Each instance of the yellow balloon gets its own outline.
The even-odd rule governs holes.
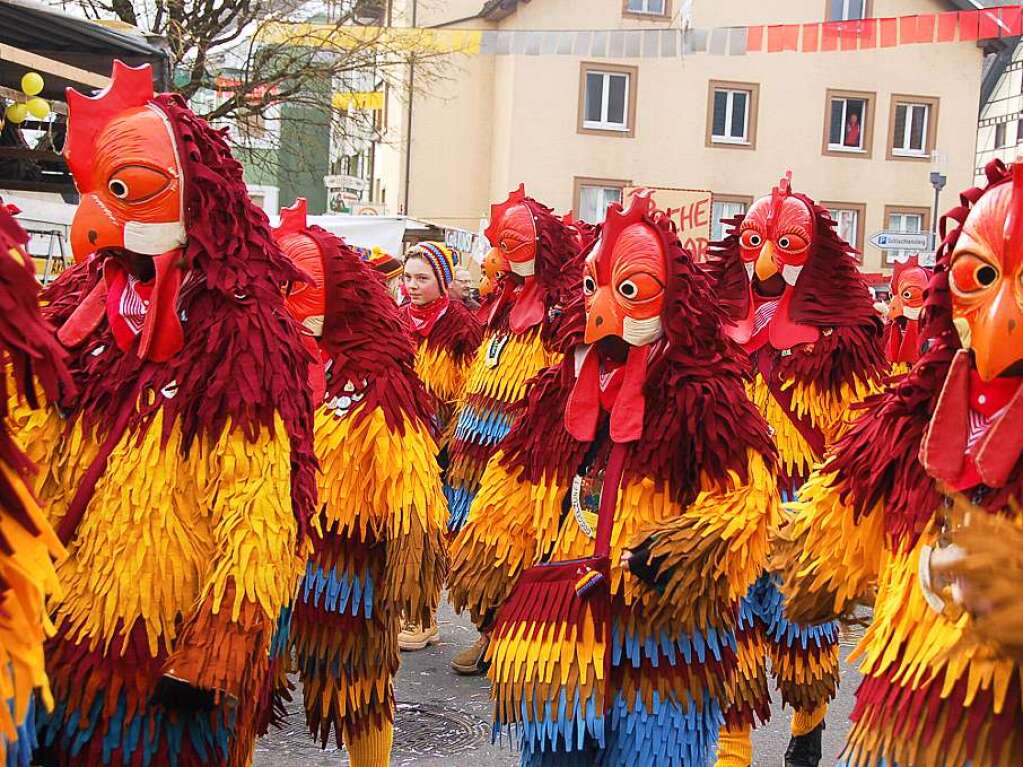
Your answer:
[[[41,92],[44,86],[44,81],[41,75],[36,72],[28,72],[21,78],[21,87],[23,92],[30,96],[35,96]]]
[[[28,112],[36,118],[43,119],[49,115],[50,111],[50,105],[45,99],[38,97],[34,97],[29,99],[26,105]]]
[[[26,104],[18,102],[9,105],[6,110],[6,117],[11,123],[18,124],[22,123],[26,118],[28,114],[28,110]]]

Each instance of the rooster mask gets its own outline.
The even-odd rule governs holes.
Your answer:
[[[743,217],[732,222],[733,229],[726,239],[711,246],[711,261],[707,267],[714,273],[719,295],[729,306],[731,324],[727,333],[750,354],[767,345],[782,351],[801,345],[813,346],[830,328],[860,326],[873,328],[879,326],[865,284],[859,275],[852,247],[837,236],[830,214],[804,195],[791,191],[791,173],[786,174],[768,196],[757,199]]]
[[[1023,166],[1014,164],[1005,180],[992,188],[980,198],[965,221],[949,262],[949,286],[951,290],[953,318],[963,346],[972,350],[976,371],[985,382],[1007,373],[1018,373],[1023,366]]]
[[[182,259],[186,238],[184,191],[186,182],[180,142],[170,115],[153,94],[151,68],[147,65],[135,69],[115,60],[110,86],[92,98],[68,88],[68,131],[64,154],[82,198],[71,226],[71,244],[76,261],[96,260],[104,278],[60,332],[62,342],[72,346],[97,325],[105,310],[118,345],[126,351],[134,346],[140,358],[161,361],[169,359],[183,347],[183,330],[177,314],[178,297],[187,270]]]
[[[644,388],[650,351],[664,336],[663,316],[669,279],[668,243],[663,228],[656,225],[654,205],[649,192],[635,195],[627,212],[618,204],[613,204],[585,263],[582,288],[586,313],[585,346],[579,365],[577,380],[566,410],[566,429],[580,441],[592,440],[601,408],[610,413],[611,438],[617,442],[633,442],[641,437],[645,410]]]
[[[542,322],[546,312],[546,294],[538,279],[537,268],[540,234],[536,217],[538,204],[526,196],[524,185],[520,185],[503,203],[492,205],[490,223],[485,232],[492,248],[483,261],[492,263],[497,271],[507,271],[507,275],[501,281],[502,296],[511,292],[513,302],[509,319],[510,328],[517,333],[522,333]],[[502,301],[498,301],[492,310],[495,315]]]
[[[919,265],[917,256],[913,256],[905,263],[898,264],[894,267],[891,287],[892,297],[885,334],[885,350],[891,362],[913,364],[919,357],[919,320],[924,305],[925,293],[932,271]]]

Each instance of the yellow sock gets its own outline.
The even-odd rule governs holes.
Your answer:
[[[719,734],[718,752],[715,767],[750,767],[752,763],[751,729],[747,727],[733,730],[723,726]]]
[[[795,711],[792,718],[791,725],[791,734],[794,736],[799,736],[807,734],[817,727],[824,719],[827,713],[828,708],[826,704],[810,712],[800,711]]]
[[[351,767],[389,767],[393,737],[393,723],[386,720],[380,728],[371,727],[353,738],[346,736],[345,743],[348,752]]]

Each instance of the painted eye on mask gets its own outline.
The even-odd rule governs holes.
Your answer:
[[[760,233],[754,230],[744,230],[740,236],[740,246],[745,249],[759,249],[764,243],[764,238]]]
[[[111,195],[118,199],[130,204],[143,202],[161,193],[169,186],[171,179],[166,173],[150,167],[138,165],[128,165],[119,169],[112,174],[107,183],[107,188]]]
[[[964,253],[955,259],[951,266],[951,286],[955,292],[961,295],[967,295],[983,292],[997,281],[999,276],[999,271],[994,265],[970,253]]]
[[[596,280],[590,275],[588,274],[584,276],[583,283],[583,290],[585,295],[590,296],[594,294],[596,290]]]
[[[656,299],[663,291],[663,285],[656,277],[646,272],[638,272],[630,275],[618,283],[617,290],[622,297],[631,302],[641,303]]]
[[[799,234],[795,233],[786,233],[777,238],[777,246],[783,251],[790,253],[800,253],[805,250],[809,244],[806,238]]]
[[[902,291],[901,296],[905,301],[918,300],[922,300],[923,296],[923,291],[919,288],[908,288]]]

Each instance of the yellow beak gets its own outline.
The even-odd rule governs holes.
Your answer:
[[[773,245],[769,241],[764,244],[755,264],[755,271],[759,280],[763,282],[778,273],[778,269],[775,263]]]

